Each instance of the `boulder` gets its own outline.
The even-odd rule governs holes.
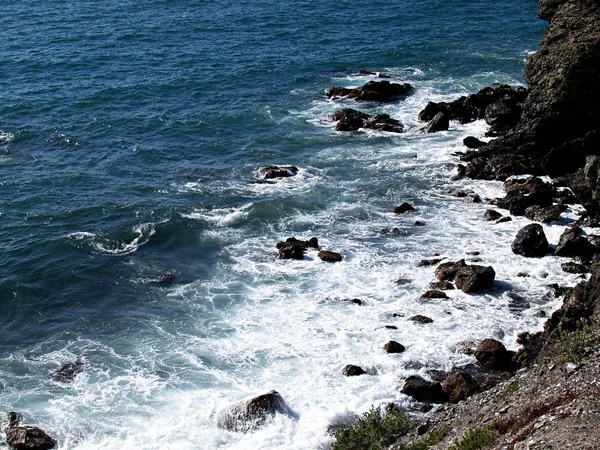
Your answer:
[[[433,289],[427,291],[421,295],[422,300],[423,299],[446,299],[450,298],[442,291]]]
[[[521,179],[511,180],[504,183],[506,194],[504,198],[495,199],[495,204],[500,207],[509,210],[512,215],[524,215],[527,208],[531,206],[552,206],[553,202],[553,198],[556,193],[555,188],[550,184],[543,181],[537,177],[531,177],[525,180]]]
[[[424,131],[427,133],[433,133],[441,131],[445,131],[449,129],[449,125],[450,119],[448,115],[443,112],[438,112],[425,128]]]
[[[303,259],[305,251],[309,248],[319,249],[318,239],[315,236],[307,241],[299,240],[294,237],[291,237],[284,241],[277,243],[276,248],[279,250],[278,255],[278,259]]]
[[[67,363],[62,366],[54,371],[51,375],[55,381],[66,382],[73,381],[76,375],[84,371],[84,363],[80,360],[75,361],[77,362],[71,363]]]
[[[386,114],[382,114],[374,116],[355,110],[351,108],[347,108],[336,112],[331,116],[331,119],[338,122],[336,126],[336,131],[355,131],[363,128],[370,129],[374,129],[383,131],[400,133],[404,131],[402,123]]]
[[[516,125],[520,117],[522,106],[516,100],[506,99],[502,98],[493,103],[489,104],[486,108],[484,114],[484,118],[487,124],[490,125],[491,132],[496,135],[507,131]]]
[[[299,169],[294,166],[269,166],[260,170],[259,175],[264,179],[269,179],[289,177],[294,176],[298,173]]]
[[[436,403],[444,403],[448,401],[448,395],[443,391],[442,386],[439,382],[428,381],[417,375],[414,375],[407,378],[401,392],[413,398],[418,401]]]
[[[411,211],[415,209],[413,206],[406,202],[405,202],[400,205],[394,208],[393,211],[396,214],[403,214],[407,212]]]
[[[545,234],[541,225],[537,224],[530,224],[518,231],[517,235],[511,246],[513,253],[528,257],[544,256],[548,250],[548,243]]]
[[[579,256],[588,256],[591,252],[591,247],[588,239],[581,235],[582,229],[578,227],[573,227],[565,230],[560,238],[554,253],[558,256],[574,257]]]
[[[367,373],[366,372],[366,371],[359,366],[353,365],[347,365],[343,368],[342,372],[344,376],[350,377],[355,376],[359,376]]]
[[[278,413],[289,415],[294,415],[281,396],[277,391],[270,391],[270,392],[236,404],[220,412],[217,418],[217,426],[222,429],[238,432],[244,432],[252,431],[262,426],[268,418],[273,416]]]
[[[420,315],[417,315],[410,317],[409,320],[415,322],[425,324],[433,323],[433,319],[430,318],[426,316]]]
[[[51,437],[44,431],[36,427],[18,425],[22,419],[22,415],[12,412],[7,415],[8,423],[6,430],[6,441],[9,446],[17,450],[45,450],[54,448],[57,444],[56,440]]]
[[[448,281],[453,281],[460,269],[461,269],[467,266],[463,258],[456,262],[449,262],[440,264],[435,270],[435,274],[439,282]]]
[[[472,149],[477,149],[482,147],[486,145],[486,143],[472,136],[467,136],[467,137],[463,139],[463,143],[467,148]]]
[[[478,362],[484,367],[489,370],[508,371],[512,370],[512,360],[514,353],[508,351],[502,343],[493,339],[485,339],[478,346],[474,354]]]
[[[562,212],[566,211],[566,206],[562,204],[559,204],[551,206],[545,207],[536,205],[525,208],[525,215],[529,220],[545,223],[549,223],[559,219]]]
[[[369,129],[373,129],[387,132],[402,133],[404,130],[404,126],[399,120],[391,118],[388,114],[379,114],[366,120],[364,124],[364,128]]]
[[[484,219],[487,221],[495,221],[503,217],[502,214],[496,211],[488,208],[484,214]]]
[[[413,92],[413,87],[407,83],[392,83],[385,81],[370,81],[364,85],[358,88],[348,88],[336,87],[332,88],[327,92],[327,96],[331,99],[336,99],[342,97],[352,98],[358,101],[378,101],[382,102],[391,101],[404,96],[408,95]]]
[[[401,353],[405,351],[405,347],[401,344],[395,341],[390,341],[384,345],[384,350],[388,353]]]
[[[477,382],[468,374],[464,372],[457,372],[445,379],[441,387],[451,403],[456,403],[469,397],[478,392],[480,388]]]
[[[424,267],[438,264],[439,263],[446,258],[435,258],[433,259],[425,259],[421,260],[418,264],[418,267]]]
[[[318,257],[323,261],[328,262],[339,262],[343,260],[343,256],[339,253],[328,251],[323,250],[318,253]]]
[[[456,287],[466,293],[470,293],[489,289],[492,287],[495,277],[495,270],[490,266],[466,265],[460,268],[455,277],[455,281]]]

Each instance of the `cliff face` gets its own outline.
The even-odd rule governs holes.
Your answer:
[[[547,174],[557,176],[573,173],[584,167],[587,155],[600,154],[600,38],[600,3],[596,0],[542,0],[539,17],[551,23],[538,51],[529,58],[526,64],[525,78],[529,86],[529,92],[520,120],[514,129],[505,135],[491,142],[480,151],[465,158],[468,162],[467,175],[474,178],[493,179],[502,179],[517,173]]]

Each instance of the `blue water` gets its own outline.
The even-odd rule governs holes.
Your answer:
[[[345,410],[359,412],[380,400],[409,401],[395,392],[400,375],[434,366],[452,367],[464,361],[445,348],[461,337],[482,337],[477,325],[465,332],[460,326],[489,317],[467,298],[447,324],[443,308],[429,312],[441,320],[414,341],[414,353],[389,362],[389,356],[368,362],[378,374],[360,382],[341,378],[338,370],[351,360],[381,347],[375,330],[399,304],[408,311],[433,275],[413,272],[417,259],[437,251],[452,258],[467,247],[491,247],[487,257],[507,280],[525,262],[506,263],[505,245],[521,221],[482,232],[483,205],[460,205],[438,193],[450,183],[462,137],[485,132],[485,123],[453,128],[437,136],[423,136],[415,116],[428,100],[452,99],[496,82],[522,83],[523,63],[539,42],[547,25],[536,18],[538,2],[513,0],[321,2],[225,1],[34,1],[5,4],[0,32],[0,233],[0,396],[3,413],[17,409],[55,433],[62,448],[311,448],[320,440],[330,417]],[[405,122],[407,134],[336,133],[326,116],[342,106],[358,107],[352,101],[328,102],[324,91],[333,85],[358,86],[372,78],[358,75],[360,69],[386,72],[416,87],[415,95],[392,105],[358,105],[362,111],[389,113]],[[250,436],[216,430],[215,414],[226,405],[268,389],[278,389],[299,415],[299,420],[283,419]],[[325,247],[344,253],[345,261],[337,266],[321,265],[313,253],[300,263],[275,261],[274,243],[289,236],[318,237]],[[532,307],[518,316],[505,312],[494,324],[510,346],[518,329],[539,327],[535,313],[550,301],[540,293],[532,295]],[[299,176],[273,184],[257,183],[257,170],[268,164],[294,164],[301,168]],[[428,226],[420,231],[388,212],[405,199],[414,203]],[[52,370],[80,357],[87,368],[72,384],[57,383],[48,376]],[[496,311],[505,311],[505,291],[498,291],[485,300]],[[334,300],[346,297],[365,297],[368,308],[353,308]],[[160,287],[151,280],[161,273],[173,273],[175,284]],[[378,231],[387,226],[400,226],[403,237],[390,239]],[[514,290],[535,290],[536,281],[511,280]],[[416,282],[400,289],[393,279],[408,272]],[[492,193],[499,186],[464,182],[464,186]],[[555,275],[554,265],[538,269]]]

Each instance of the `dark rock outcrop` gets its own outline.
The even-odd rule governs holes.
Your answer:
[[[336,131],[356,131],[363,128],[379,130],[389,132],[401,133],[405,130],[400,120],[392,119],[388,114],[381,114],[374,116],[355,110],[351,108],[347,108],[336,112],[331,117],[331,119],[338,122],[336,126]]]
[[[413,87],[407,83],[391,83],[388,81],[371,81],[358,88],[353,88],[333,87],[327,92],[327,96],[331,99],[336,99],[342,97],[352,98],[359,101],[374,101],[385,102],[394,100],[408,95],[414,91]]]
[[[290,237],[285,241],[280,242],[275,246],[278,250],[278,259],[303,259],[305,251],[309,248],[319,249],[318,240],[315,236],[307,241],[298,240],[294,237]]]
[[[482,147],[486,145],[486,143],[480,140],[473,136],[467,136],[467,137],[463,139],[463,143],[467,148],[472,149],[477,149]]]
[[[299,169],[294,166],[269,166],[264,168],[259,171],[259,175],[264,179],[284,178],[294,176],[298,173]]]
[[[474,380],[472,376],[464,372],[458,372],[451,375],[445,379],[441,387],[451,403],[456,403],[467,398],[476,393],[480,390],[479,384]]]
[[[524,215],[527,208],[534,206],[539,206],[543,207],[552,206],[555,190],[553,186],[537,177],[532,177],[524,180],[523,179],[511,180],[504,183],[504,187],[507,193],[505,197],[494,200],[495,204],[500,207],[509,210],[512,215]]]
[[[59,368],[52,372],[51,376],[55,381],[66,382],[73,381],[76,375],[84,371],[84,363],[78,359],[75,363],[67,363]]]
[[[450,119],[447,113],[442,112],[438,112],[424,129],[425,133],[433,133],[441,131],[445,131],[449,129],[449,125]]]
[[[537,224],[530,224],[518,231],[517,235],[511,246],[513,253],[528,257],[544,256],[548,250],[548,243],[545,234],[541,225]]]
[[[433,319],[430,318],[426,316],[420,315],[416,315],[411,317],[410,316],[409,320],[415,322],[423,324],[426,324],[433,323]]]
[[[419,376],[414,375],[407,378],[401,392],[413,398],[418,401],[436,403],[444,403],[448,401],[448,397],[442,388],[442,385],[438,382],[428,381]]]
[[[547,207],[539,206],[536,205],[525,208],[525,215],[529,220],[545,223],[549,223],[555,221],[559,219],[561,214],[566,210],[566,206],[562,204],[550,206]]]
[[[17,450],[45,450],[54,448],[57,444],[56,440],[50,436],[44,431],[37,427],[25,426],[19,425],[23,417],[18,413],[12,412],[7,415],[8,424],[6,430],[6,441],[9,446]]]
[[[581,235],[582,229],[578,227],[573,227],[565,230],[561,236],[558,244],[555,250],[555,255],[560,256],[572,257],[581,256],[589,256],[592,250],[588,239]]]
[[[484,214],[484,219],[487,221],[495,221],[503,217],[502,214],[496,211],[488,208]]]
[[[435,274],[439,282],[448,281],[453,281],[460,269],[464,268],[466,265],[464,258],[456,262],[449,262],[440,264],[435,270]]]
[[[493,339],[486,339],[480,343],[474,354],[478,362],[485,368],[490,370],[507,371],[512,370],[513,367],[512,360],[514,353],[507,350],[501,342]]]
[[[415,209],[413,206],[406,202],[405,202],[400,205],[394,208],[393,211],[396,214],[403,214],[407,212],[411,211]]]
[[[277,391],[271,391],[267,393],[239,403],[228,408],[222,411],[217,418],[217,426],[222,429],[238,432],[245,432],[252,431],[262,426],[268,418],[273,416],[277,413],[289,415],[293,415],[291,410]]]

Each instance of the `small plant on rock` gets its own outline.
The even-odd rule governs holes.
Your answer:
[[[581,319],[581,328],[571,332],[566,332],[561,335],[559,340],[556,345],[556,352],[558,361],[562,363],[570,362],[576,364],[581,364],[593,348],[600,344],[600,335],[596,333],[590,324],[587,320]]]

